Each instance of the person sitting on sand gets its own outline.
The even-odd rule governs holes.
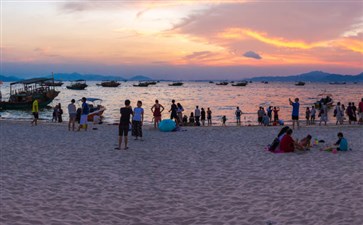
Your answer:
[[[292,129],[288,129],[286,133],[282,139],[280,145],[280,149],[281,151],[286,153],[289,152],[294,152],[296,148],[296,150],[303,150],[303,147],[298,144],[291,136],[293,131]]]
[[[305,150],[309,150],[309,149],[311,146],[311,141],[312,137],[310,134],[308,135],[299,142],[299,145],[303,147]]]
[[[336,135],[338,136],[338,141],[332,146],[325,149],[323,150],[327,151],[331,151],[336,148],[337,151],[347,151],[349,149],[348,146],[348,142],[344,137],[342,132],[340,132]]]
[[[194,118],[194,114],[192,111],[189,118],[189,124],[190,126],[194,126],[195,119]]]
[[[184,126],[187,126],[188,124],[188,116],[186,115],[184,115],[182,121]]]

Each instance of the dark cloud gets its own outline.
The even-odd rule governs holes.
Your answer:
[[[260,60],[261,59],[263,58],[258,54],[252,51],[247,51],[249,52],[246,52],[242,55],[248,58],[252,58]]]

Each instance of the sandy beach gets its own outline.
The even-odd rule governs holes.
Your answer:
[[[149,225],[196,224],[200,225],[235,224],[249,224],[338,225],[363,225],[363,126],[326,126],[304,127],[294,132],[293,137],[301,138],[308,134],[331,143],[335,142],[339,131],[343,132],[353,151],[335,154],[319,151],[323,145],[317,146],[305,153],[274,154],[264,150],[265,146],[271,143],[281,127],[186,127],[182,132],[163,133],[148,127],[144,127],[144,141],[135,141],[131,138],[128,151],[116,151],[118,126],[104,124],[90,127],[88,132],[68,132],[65,122],[60,125],[40,121],[38,126],[31,127],[29,122],[8,121],[0,120],[1,148],[1,179],[0,224],[8,225],[25,224],[73,224],[96,224]]]

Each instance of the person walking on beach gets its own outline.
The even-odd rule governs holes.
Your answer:
[[[36,127],[37,125],[37,121],[39,118],[39,106],[37,98],[36,97],[32,104],[32,113],[34,118],[31,123],[31,125],[35,124]]]
[[[208,106],[207,111],[207,120],[208,126],[211,126],[212,124],[212,112]]]
[[[336,125],[338,125],[338,122],[341,126],[343,123],[343,119],[344,113],[341,108],[341,104],[342,103],[338,102],[334,111],[334,114],[336,118]]]
[[[306,110],[305,115],[306,113],[306,126],[310,125],[310,116],[311,112],[309,107],[307,107]]]
[[[200,126],[200,119],[201,113],[199,107],[200,106],[196,106],[194,113],[195,113],[195,120],[196,126]]]
[[[205,126],[206,114],[205,109],[203,108],[201,108],[201,121],[203,126]]]
[[[170,113],[170,118],[171,120],[174,119],[176,123],[176,126],[179,126],[179,118],[177,114],[177,104],[176,106],[175,101],[173,98],[171,107],[169,111],[171,114]]]
[[[312,106],[310,113],[311,114],[310,123],[311,124],[315,124],[316,111],[315,106]]]
[[[240,125],[241,125],[241,116],[242,112],[239,108],[238,105],[235,112],[237,126]]]
[[[156,127],[158,126],[160,121],[161,121],[162,115],[160,114],[164,111],[164,107],[161,104],[160,105],[158,100],[155,100],[155,104],[151,107],[151,111],[152,111],[154,119],[154,128],[158,128]]]
[[[84,96],[82,99],[82,105],[81,112],[80,123],[78,129],[79,132],[82,127],[86,128],[85,129],[86,132],[87,130],[87,123],[89,111],[89,107],[87,103],[86,104],[86,99]]]
[[[183,106],[179,103],[177,103],[177,113],[180,125],[183,117],[183,110],[184,112]]]
[[[142,102],[139,100],[137,103],[137,107],[135,108],[134,109],[132,123],[132,136],[134,136],[136,141],[137,141],[139,136],[141,141],[142,139],[142,129],[144,118],[144,109],[140,106],[142,106]]]
[[[293,101],[289,98],[289,102],[290,104],[293,108],[292,113],[293,129],[295,128],[295,121],[297,124],[297,128],[300,128],[299,121],[299,108],[300,104],[299,102],[299,98],[295,98],[295,102],[291,102]]]
[[[75,128],[75,124],[77,113],[76,107],[74,103],[76,102],[74,101],[76,100],[72,99],[70,104],[68,106],[69,121],[68,125],[68,129],[70,132],[71,128],[71,124],[72,125],[72,129],[74,132]]]
[[[125,100],[125,106],[121,108],[120,109],[120,114],[121,114],[119,126],[119,134],[118,147],[114,148],[117,150],[121,150],[122,140],[124,138],[125,147],[124,150],[127,150],[128,148],[127,143],[128,145],[128,135],[130,123],[130,118],[133,113],[132,107],[130,105],[130,100]]]
[[[226,126],[226,123],[227,119],[225,115],[223,115],[221,119],[222,123],[222,126]]]

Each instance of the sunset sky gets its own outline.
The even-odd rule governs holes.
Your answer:
[[[357,74],[363,71],[363,1],[268,1],[165,1],[93,1],[89,0],[77,1],[11,1],[1,0],[1,69],[0,74],[26,77],[45,75],[52,73],[69,73],[73,72],[109,75],[119,75],[125,77],[144,75],[160,79],[231,79],[270,75],[290,75],[316,70],[346,74]]]

